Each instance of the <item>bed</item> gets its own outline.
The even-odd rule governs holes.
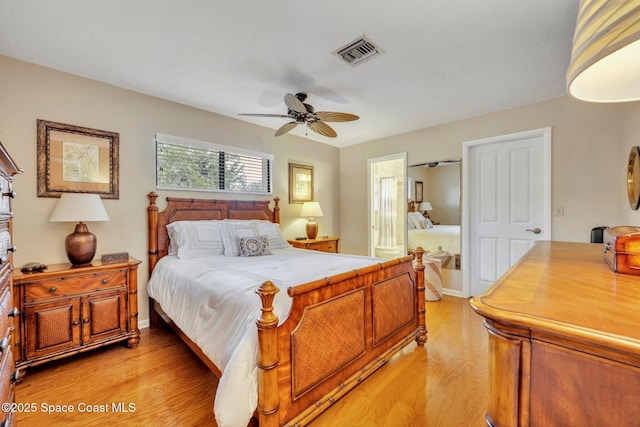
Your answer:
[[[434,224],[425,220],[420,213],[415,211],[415,203],[410,201],[408,205],[408,229],[408,248],[413,249],[420,247],[425,250],[426,255],[447,252],[453,256],[453,262],[447,262],[443,264],[442,268],[460,269],[461,238],[460,229],[460,225],[448,225]],[[418,221],[412,220],[412,215],[416,215],[421,218],[423,222],[430,225],[423,224],[421,227],[411,225]]]
[[[430,228],[424,229],[408,229],[408,248],[415,248],[420,246],[427,252],[434,252],[439,250],[443,250],[455,255],[460,253],[460,225],[434,225]]]
[[[408,256],[391,260],[371,260],[359,267],[357,257],[320,253],[282,246],[265,257],[228,257],[205,272],[205,262],[190,259],[186,271],[195,277],[216,276],[229,273],[232,279],[223,279],[230,293],[241,287],[251,297],[240,305],[239,316],[250,323],[245,335],[254,337],[257,348],[248,350],[249,357],[239,363],[254,364],[257,404],[251,414],[260,426],[290,426],[307,424],[388,361],[390,357],[413,340],[422,347],[426,341],[424,278],[421,247]],[[175,284],[163,289],[164,280],[156,278],[175,271],[176,258],[166,229],[183,222],[212,223],[232,223],[239,228],[246,222],[257,228],[279,223],[279,198],[274,199],[274,209],[270,208],[268,201],[242,201],[168,198],[165,209],[160,212],[156,203],[157,194],[151,191],[148,195],[148,247],[149,251],[150,295],[170,294],[172,299],[181,300],[173,292]],[[246,425],[233,416],[238,400],[247,397],[222,389],[235,362],[215,363],[209,349],[225,343],[198,345],[203,336],[219,334],[210,328],[186,332],[195,313],[203,313],[203,307],[188,307],[173,320],[166,312],[174,309],[150,297],[150,320],[152,329],[162,320],[168,323],[187,344],[220,379],[214,409],[219,426]],[[347,258],[356,268],[336,269],[325,275],[320,271],[311,272],[313,264],[330,265],[334,260],[326,256]],[[222,297],[207,303],[225,307],[239,305]],[[232,413],[229,419],[218,419],[220,411]],[[209,298],[195,294],[191,299],[205,301]],[[237,341],[237,332],[226,334]],[[233,350],[229,361],[241,352]],[[277,264],[278,259],[286,259],[284,266]]]

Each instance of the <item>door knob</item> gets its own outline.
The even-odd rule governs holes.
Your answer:
[[[526,229],[526,231],[531,232],[535,234],[539,234],[541,233],[541,229],[537,227],[536,228],[530,229]]]

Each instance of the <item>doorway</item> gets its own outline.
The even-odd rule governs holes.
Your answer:
[[[369,204],[368,208],[369,228],[369,255],[389,259],[407,254],[406,239],[407,196],[406,175],[406,153],[400,153],[386,156],[368,159],[368,171],[369,177],[368,184]]]
[[[463,192],[462,215],[463,230],[462,251],[463,290],[465,296],[481,295],[520,258],[538,240],[551,240],[551,127],[534,130],[471,141],[463,142]]]

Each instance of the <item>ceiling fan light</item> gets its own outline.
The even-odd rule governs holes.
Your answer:
[[[578,99],[593,102],[623,102],[640,100],[640,2],[632,0],[613,1],[609,0],[581,0],[573,43],[571,63],[567,72],[567,87],[569,94]]]

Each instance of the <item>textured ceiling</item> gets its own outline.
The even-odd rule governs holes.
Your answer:
[[[308,131],[308,138],[338,146],[345,146],[565,95],[565,72],[568,65],[578,0],[411,0],[401,1],[327,0],[320,2],[285,0],[241,0],[222,2],[207,0],[54,0],[7,0],[0,3],[0,54],[268,127],[276,130],[288,119],[243,117],[237,113],[287,113],[283,101],[284,93],[308,92],[308,102],[318,111],[341,111],[360,115],[359,121],[332,124],[339,136],[333,140]],[[384,54],[353,68],[331,52],[363,34],[384,50]],[[305,129],[300,125],[290,133],[305,136]]]

